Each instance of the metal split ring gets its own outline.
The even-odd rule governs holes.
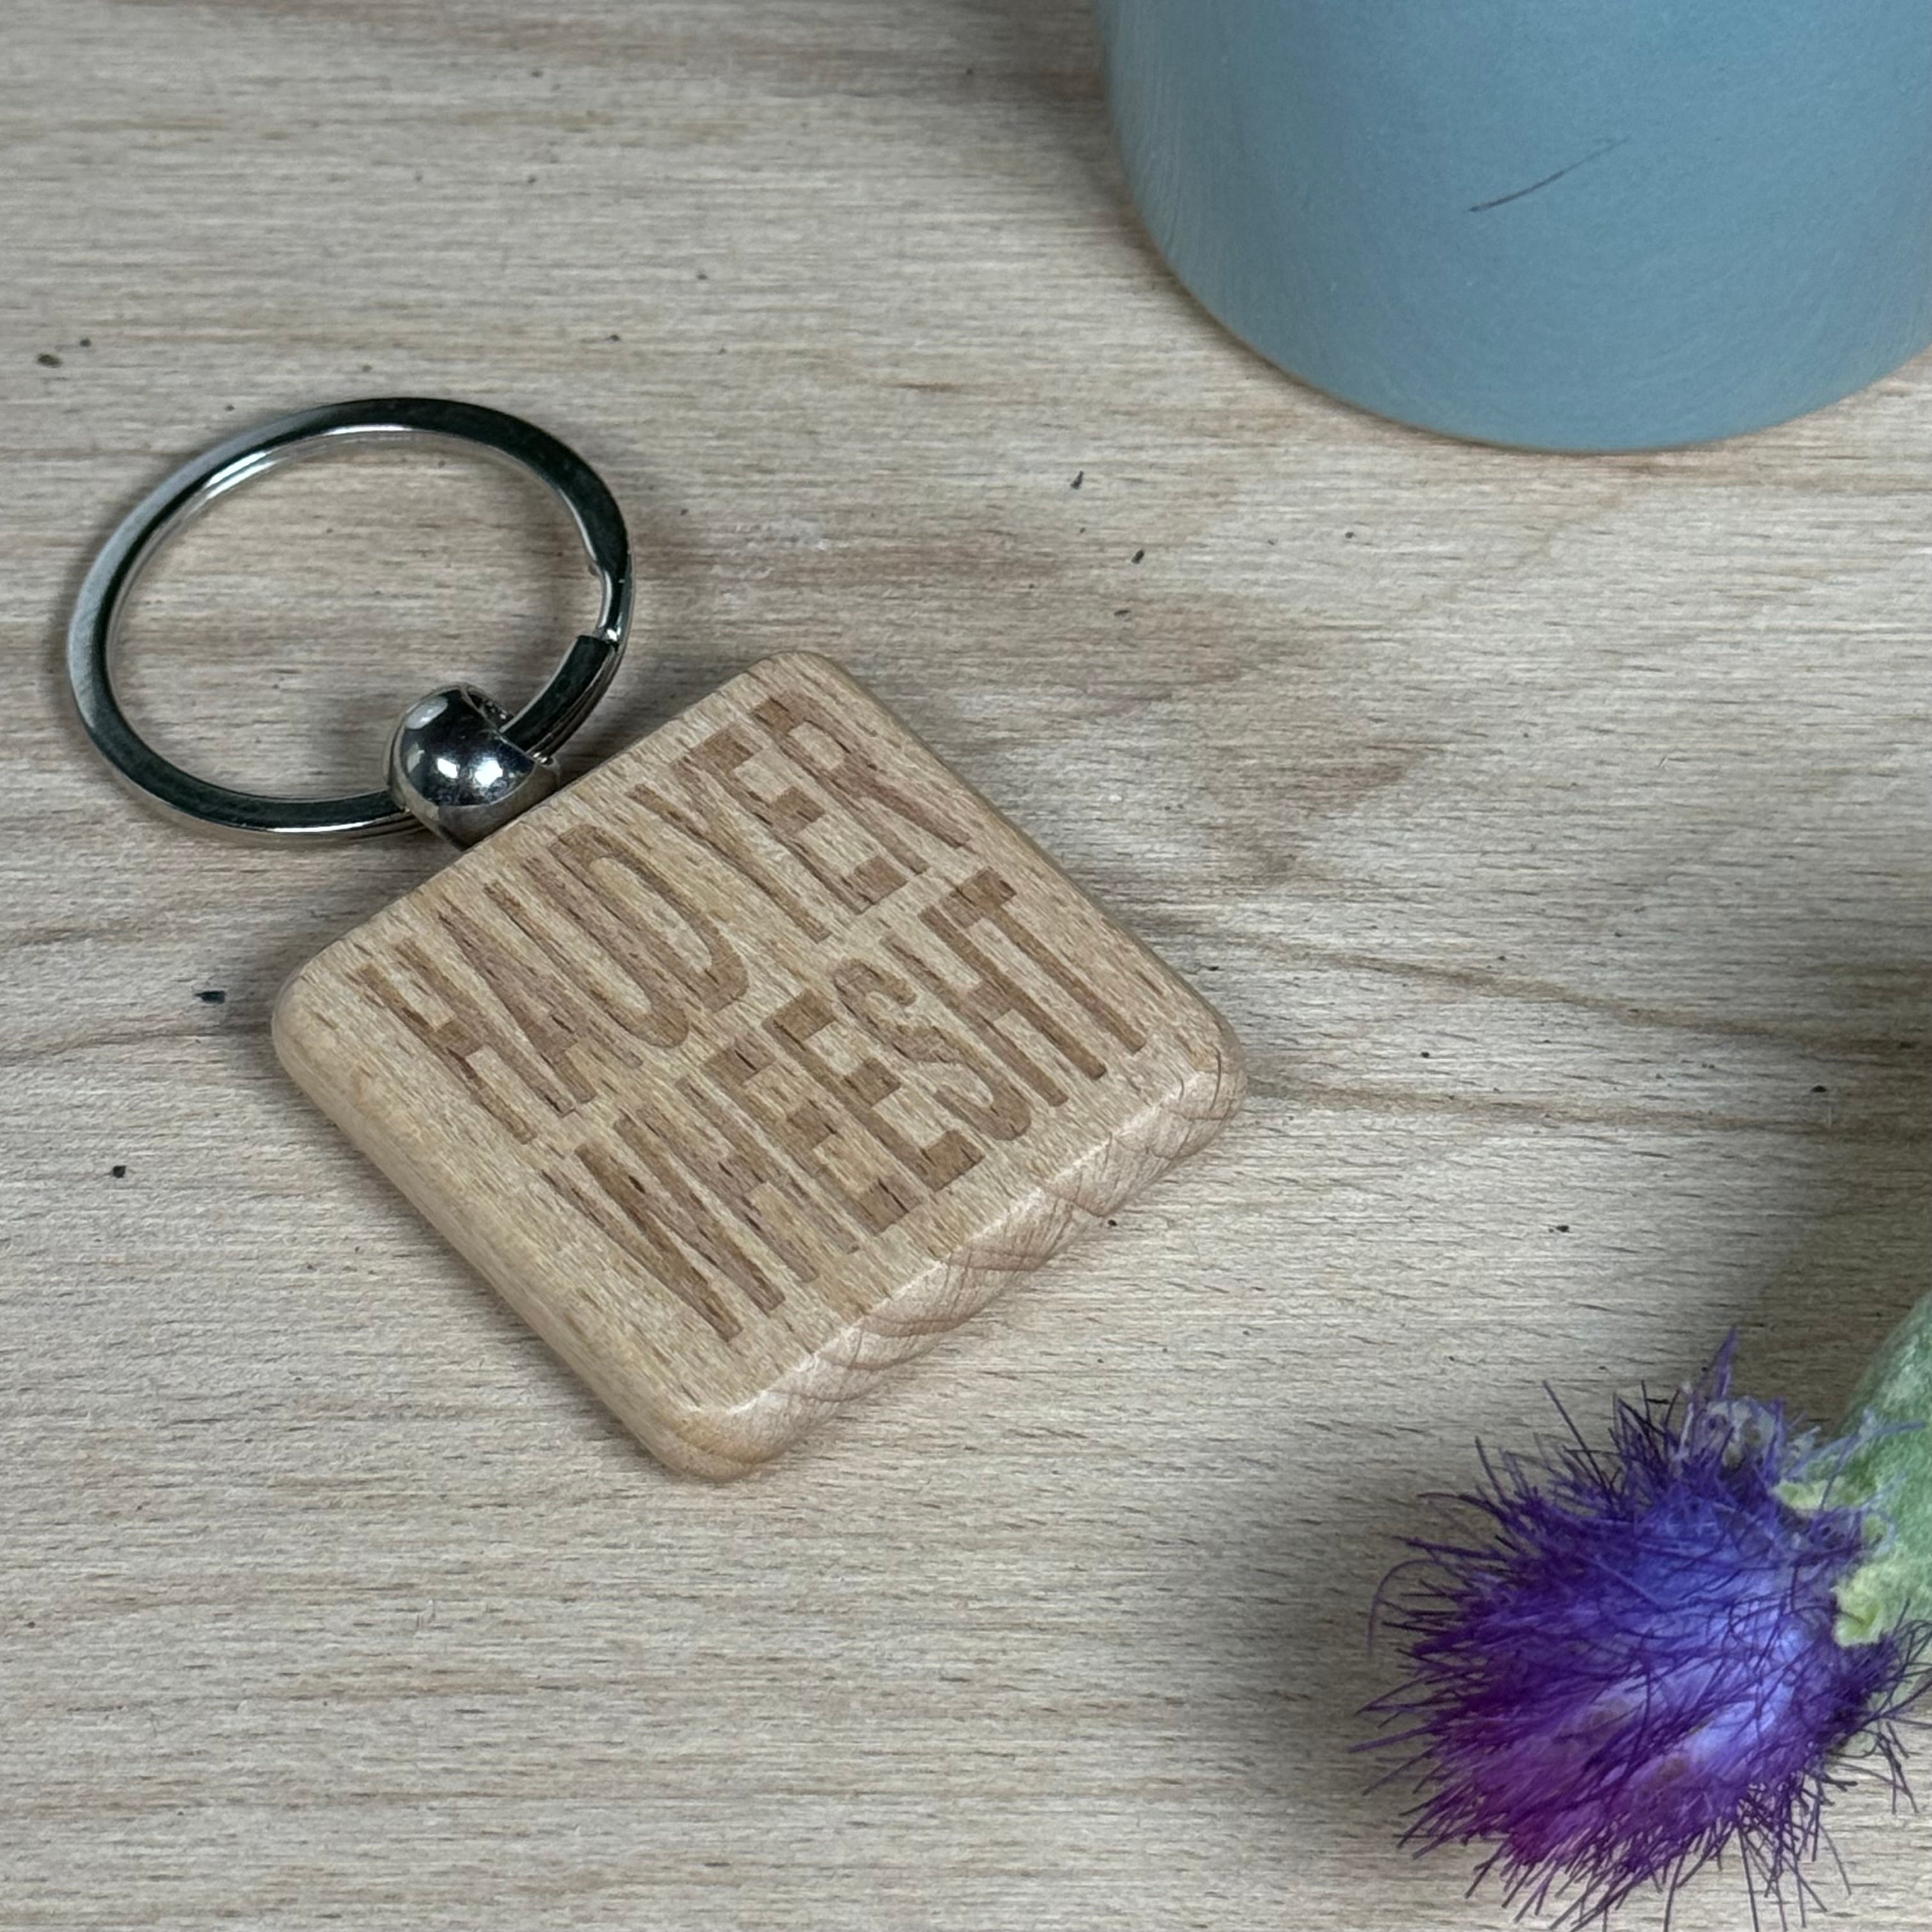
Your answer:
[[[434,398],[403,398],[346,402],[289,415],[226,440],[182,466],[138,504],[110,537],[85,577],[68,629],[68,676],[81,720],[94,746],[126,784],[165,812],[232,832],[322,842],[380,835],[425,823],[460,844],[471,843],[555,786],[554,753],[587,717],[612,679],[622,653],[634,593],[629,544],[622,515],[602,479],[567,446],[518,418],[480,406]],[[110,665],[122,615],[140,575],[164,544],[223,495],[284,464],[376,437],[435,440],[477,447],[526,472],[548,486],[570,512],[602,594],[596,626],[576,639],[546,686],[513,718],[470,686],[450,686],[411,706],[392,741],[386,789],[319,800],[276,798],[230,788],[197,777],[161,757],[131,725],[113,692]]]

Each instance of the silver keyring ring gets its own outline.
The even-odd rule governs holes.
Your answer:
[[[502,728],[503,737],[536,760],[548,760],[583,722],[610,682],[622,656],[634,596],[629,543],[621,512],[602,478],[566,445],[518,417],[480,406],[436,398],[404,398],[349,401],[288,415],[226,440],[182,466],[140,502],[109,538],[84,578],[68,630],[68,676],[82,722],[94,746],[118,776],[148,801],[173,814],[236,833],[286,836],[316,842],[375,836],[414,826],[418,819],[388,790],[316,800],[275,798],[236,790],[198,778],[162,757],[133,728],[116,697],[110,665],[122,614],[141,574],[164,544],[223,495],[283,465],[363,440],[385,437],[447,441],[481,448],[534,476],[568,509],[602,592],[596,627],[578,637],[544,688]]]

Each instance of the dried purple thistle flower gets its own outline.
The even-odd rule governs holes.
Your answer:
[[[1699,1384],[1672,1398],[1618,1403],[1608,1451],[1593,1453],[1576,1430],[1535,1459],[1485,1460],[1486,1487],[1455,1500],[1480,1519],[1484,1533],[1468,1541],[1409,1540],[1414,1553],[1384,1584],[1377,1619],[1407,1652],[1407,1681],[1370,1708],[1386,1733],[1372,1748],[1404,1748],[1420,1796],[1406,1839],[1424,1850],[1481,1842],[1492,1847],[1478,1870],[1525,1914],[1556,1910],[1564,1927],[1600,1922],[1640,1889],[1654,1886],[1669,1898],[1696,1870],[1735,1852],[1752,1899],[1803,1911],[1816,1898],[1803,1871],[1826,1843],[1822,1813],[1848,1768],[1863,1767],[1904,1793],[1898,1719],[1915,1692],[1926,1627],[1900,1616],[1848,1640],[1838,1593],[1875,1550],[1888,1546],[1888,1520],[1875,1505],[1874,1445],[1900,1432],[1879,1419],[1832,1446],[1789,1427],[1781,1407],[1732,1395],[1729,1346]]]

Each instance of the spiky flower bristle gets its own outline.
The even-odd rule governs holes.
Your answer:
[[[1477,1519],[1468,1540],[1409,1540],[1412,1556],[1384,1584],[1376,1621],[1406,1653],[1406,1682],[1369,1708],[1385,1733],[1371,1748],[1403,1750],[1419,1794],[1408,1839],[1424,1849],[1480,1843],[1491,1847],[1480,1868],[1523,1912],[1556,1912],[1565,1927],[1599,1922],[1640,1889],[1654,1886],[1669,1895],[1703,1865],[1736,1855],[1753,1898],[1802,1910],[1814,1898],[1804,1870],[1822,1847],[1825,1804],[1849,1769],[1866,1768],[1904,1792],[1898,1718],[1916,1689],[1924,1627],[1900,1627],[1855,1648],[1836,1640],[1834,1590],[1867,1550],[1869,1512],[1833,1504],[1829,1471],[1846,1449],[1791,1430],[1780,1408],[1732,1396],[1728,1348],[1700,1384],[1671,1399],[1618,1402],[1608,1450],[1594,1453],[1576,1431],[1533,1458],[1484,1459],[1485,1486],[1454,1500]],[[1800,1510],[1786,1500],[1786,1484],[1820,1485],[1818,1506]]]

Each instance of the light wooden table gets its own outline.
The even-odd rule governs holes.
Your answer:
[[[0,1926],[865,1932],[1499,1927],[1454,1858],[1412,1865],[1350,1745],[1384,1669],[1364,1653],[1366,1607],[1421,1492],[1470,1478],[1475,1436],[1514,1443],[1546,1423],[1545,1378],[1590,1419],[1640,1375],[1672,1384],[1738,1324],[1747,1382],[1829,1415],[1870,1346],[1932,1280],[1932,363],[1813,420],[1730,447],[1618,460],[1543,460],[1445,444],[1360,418],[1288,382],[1216,329],[1166,276],[1123,202],[1079,0],[11,0],[0,58],[0,646],[7,665],[0,1040]],[[292,965],[440,862],[424,841],[295,855],[210,844],[137,812],[93,764],[62,710],[55,641],[89,545],[169,463],[251,417],[350,393],[453,392],[533,416],[602,466],[629,512],[646,579],[632,663],[584,748],[605,752],[773,649],[834,654],[1224,1008],[1250,1046],[1254,1098],[1221,1146],[764,1476],[727,1490],[671,1480],[644,1458],[284,1082],[266,1043],[268,1004]],[[360,782],[404,702],[459,674],[514,694],[546,665],[585,593],[554,518],[494,471],[390,454],[278,478],[200,527],[157,574],[128,670],[142,716],[177,754],[244,782]],[[1837,1812],[1859,1928],[1932,1923],[1932,1830],[1858,1794]],[[1682,1932],[1743,1922],[1724,1880],[1699,1886]]]

